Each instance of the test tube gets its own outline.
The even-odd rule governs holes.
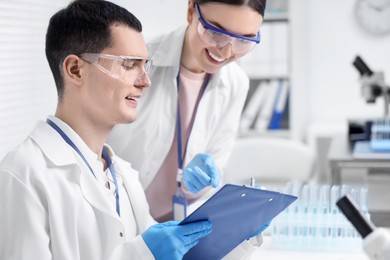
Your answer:
[[[301,236],[306,237],[308,236],[308,230],[307,223],[308,217],[309,211],[308,213],[309,207],[309,194],[310,190],[308,185],[306,183],[302,188],[301,194],[300,207],[300,232]]]
[[[310,225],[309,228],[309,232],[312,238],[312,243],[318,234],[318,207],[318,194],[319,190],[317,185],[311,185],[310,187],[309,212],[309,221]]]
[[[361,208],[361,209],[365,216],[368,216],[369,213],[368,212],[367,198],[368,194],[368,189],[364,187],[363,186],[360,190],[360,196],[359,201]]]
[[[327,238],[329,235],[329,228],[331,225],[331,223],[329,223],[329,217],[330,205],[329,201],[330,197],[330,186],[328,185],[322,185],[320,189],[319,208],[319,213],[320,219],[319,217],[320,225],[320,236],[323,238]]]
[[[334,239],[338,237],[339,235],[339,224],[340,226],[339,219],[339,215],[340,215],[338,207],[337,208],[336,203],[340,196],[340,186],[336,185],[335,185],[331,187],[330,198],[331,218],[333,224],[331,227],[331,237]]]

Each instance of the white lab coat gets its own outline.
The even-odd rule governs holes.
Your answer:
[[[35,259],[44,260],[48,259],[63,260],[91,259],[95,260],[122,259],[155,259],[139,234],[155,223],[149,213],[148,205],[138,178],[138,173],[126,162],[114,155],[112,160],[117,173],[121,175],[135,216],[138,235],[125,241],[124,228],[114,206],[100,189],[105,187],[100,186],[91,173],[77,163],[72,149],[53,128],[44,122],[39,122],[36,127],[29,136],[22,144],[5,156],[0,166],[0,259],[14,260]]]
[[[149,214],[149,208],[141,185],[138,179],[138,173],[132,169],[131,165],[113,154],[111,159],[116,171],[121,177],[131,203],[137,227],[137,236],[126,240],[122,221],[117,214],[115,207],[100,189],[102,188],[85,166],[79,165],[71,148],[54,129],[44,122],[40,121],[26,140],[12,151],[8,153],[0,163],[0,259],[15,260],[28,260],[32,259],[47,260],[51,259],[60,260],[84,260],[88,259],[99,260],[144,260],[155,259],[140,235],[149,227],[156,223]],[[223,259],[242,259],[248,257],[254,248],[250,243],[244,242]],[[261,237],[251,239],[251,243],[261,244]]]
[[[139,111],[135,122],[129,125],[116,125],[107,141],[113,148],[119,156],[132,163],[133,167],[139,171],[142,184],[145,190],[154,178],[162,164],[172,144],[175,132],[177,112],[177,84],[176,79],[179,70],[181,53],[186,27],[182,27],[148,43],[148,49],[152,64],[151,72],[149,73],[152,83],[151,87],[145,89],[137,107]],[[233,62],[224,66],[212,76],[210,81],[199,104],[198,109],[193,125],[192,131],[188,141],[187,151],[183,162],[188,163],[195,155],[201,152],[206,152],[212,155],[221,173],[230,155],[238,127],[241,114],[249,87],[249,78],[237,64]]]

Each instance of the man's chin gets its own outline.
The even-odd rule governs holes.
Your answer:
[[[137,119],[136,115],[132,115],[128,117],[124,120],[121,120],[123,121],[119,123],[121,124],[130,124],[136,121],[136,117]]]
[[[137,117],[135,116],[133,117],[130,119],[129,119],[127,123],[129,124],[135,122]]]

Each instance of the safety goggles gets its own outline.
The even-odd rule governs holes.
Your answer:
[[[207,43],[215,47],[220,48],[224,47],[229,44],[233,45],[232,46],[232,52],[239,54],[244,54],[252,50],[256,44],[260,43],[260,33],[258,30],[256,37],[248,37],[236,34],[223,30],[208,23],[204,19],[200,11],[199,5],[195,2],[195,9],[197,13],[200,22],[198,25],[198,32],[202,40]]]
[[[109,75],[114,78],[119,79],[127,83],[132,83],[133,85],[137,85],[141,83],[146,75],[151,65],[151,61],[146,58],[133,56],[118,56],[106,54],[94,53],[84,53],[80,55],[80,58],[94,65],[103,72]]]

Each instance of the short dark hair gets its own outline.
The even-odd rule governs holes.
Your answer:
[[[142,32],[142,26],[139,20],[127,10],[111,2],[100,0],[74,0],[65,8],[60,10],[51,17],[48,27],[46,37],[46,44],[45,48],[46,56],[54,78],[57,89],[58,96],[61,100],[63,94],[64,88],[63,76],[60,68],[65,58],[70,54],[79,55],[83,53],[99,53],[104,49],[112,45],[111,26],[117,24],[124,25],[134,29],[139,32]]]
[[[248,6],[259,13],[260,15],[264,17],[264,14],[266,6],[266,0],[196,0],[195,2],[199,4],[199,5],[212,2],[221,3],[232,5],[242,6],[243,5]]]

